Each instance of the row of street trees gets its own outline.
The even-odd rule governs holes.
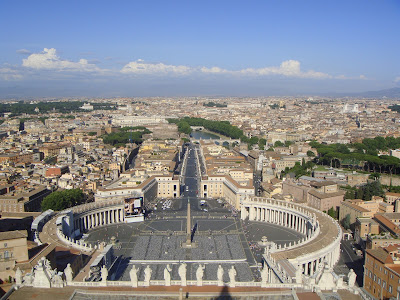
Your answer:
[[[355,169],[359,169],[370,172],[374,172],[394,174],[400,173],[400,159],[393,156],[385,155],[378,156],[379,151],[387,151],[391,149],[395,149],[400,148],[400,138],[388,137],[377,137],[373,139],[367,138],[362,141],[362,143],[347,144],[332,144],[328,145],[319,143],[314,141],[309,143],[312,147],[317,149],[319,157],[316,161],[318,164],[329,165],[335,167],[349,167]]]

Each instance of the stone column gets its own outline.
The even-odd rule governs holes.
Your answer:
[[[247,208],[248,207],[244,206],[241,208],[240,214],[241,216],[241,220],[245,220],[245,212]]]
[[[249,208],[249,220],[252,220],[250,221],[254,220],[254,208],[255,207],[251,206]]]

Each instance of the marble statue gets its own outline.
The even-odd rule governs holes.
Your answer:
[[[229,270],[230,287],[235,287],[236,283],[236,277],[237,273],[235,268],[233,265]]]
[[[152,271],[149,265],[148,264],[144,271],[144,276],[145,276],[144,280],[145,282],[145,286],[149,286],[150,284],[151,277],[152,273]]]
[[[33,268],[31,272],[31,273],[24,274],[26,275],[23,278],[24,284],[30,286],[33,284],[34,275],[33,270]]]
[[[164,270],[164,274],[165,286],[170,286],[171,284],[171,272],[172,270],[169,264],[168,263]]]
[[[337,289],[343,289],[344,285],[343,279],[343,275],[339,275],[337,280],[336,285]]]
[[[51,288],[51,281],[52,275],[48,270],[47,263],[46,265],[46,260],[43,256],[43,258],[39,260],[38,264],[35,267],[33,279],[33,285],[34,287],[43,288]]]
[[[262,287],[266,287],[268,283],[269,279],[269,270],[267,264],[266,266],[266,263],[261,271],[261,278],[262,280],[261,285]]]
[[[103,282],[107,281],[108,273],[108,271],[105,265],[103,265],[101,269],[101,277]]]
[[[224,285],[223,278],[224,271],[221,265],[218,266],[217,275],[217,279],[218,283],[217,284],[218,286],[222,286]]]
[[[138,268],[137,270],[134,264],[132,267],[132,268],[129,273],[131,281],[132,286],[134,287],[138,287],[138,278],[137,274],[138,272]]]
[[[196,274],[197,286],[202,286],[203,282],[204,270],[205,267],[200,264],[199,265],[199,266],[196,271]]]
[[[66,269],[65,267],[64,273],[66,280],[67,284],[71,283],[73,278],[73,271],[71,267],[70,263],[68,263]]]
[[[348,286],[350,287],[354,287],[356,280],[357,275],[355,273],[353,269],[350,269],[349,273],[348,274]]]
[[[57,273],[52,277],[51,284],[52,287],[60,288],[64,287],[64,282],[62,278],[62,276],[63,272],[58,272],[60,273]]]
[[[181,286],[186,286],[187,284],[186,274],[187,272],[187,267],[186,263],[183,263],[179,266],[178,271],[181,281]]]
[[[15,273],[15,278],[17,286],[18,285],[22,285],[23,275],[22,277],[22,272],[19,267],[18,267]]]

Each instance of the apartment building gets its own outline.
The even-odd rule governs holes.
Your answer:
[[[400,244],[396,244],[385,247],[379,247],[375,249],[370,249],[366,250],[364,273],[364,282],[363,287],[373,296],[378,299],[388,299],[392,297],[398,299],[397,289],[400,285]]]

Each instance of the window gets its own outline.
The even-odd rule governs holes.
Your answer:
[[[372,271],[369,272],[369,277],[372,278]]]
[[[376,275],[374,273],[373,279],[376,283]]]
[[[384,281],[382,281],[382,288],[384,288],[385,290],[386,286],[386,282]]]
[[[4,248],[7,248],[8,244],[6,243],[4,243]]]
[[[377,281],[379,285],[381,284],[381,280],[378,276],[378,281]]]
[[[390,284],[389,287],[388,291],[391,293],[393,292],[393,288]]]
[[[9,251],[5,251],[4,254],[4,258],[7,259],[9,258]]]

